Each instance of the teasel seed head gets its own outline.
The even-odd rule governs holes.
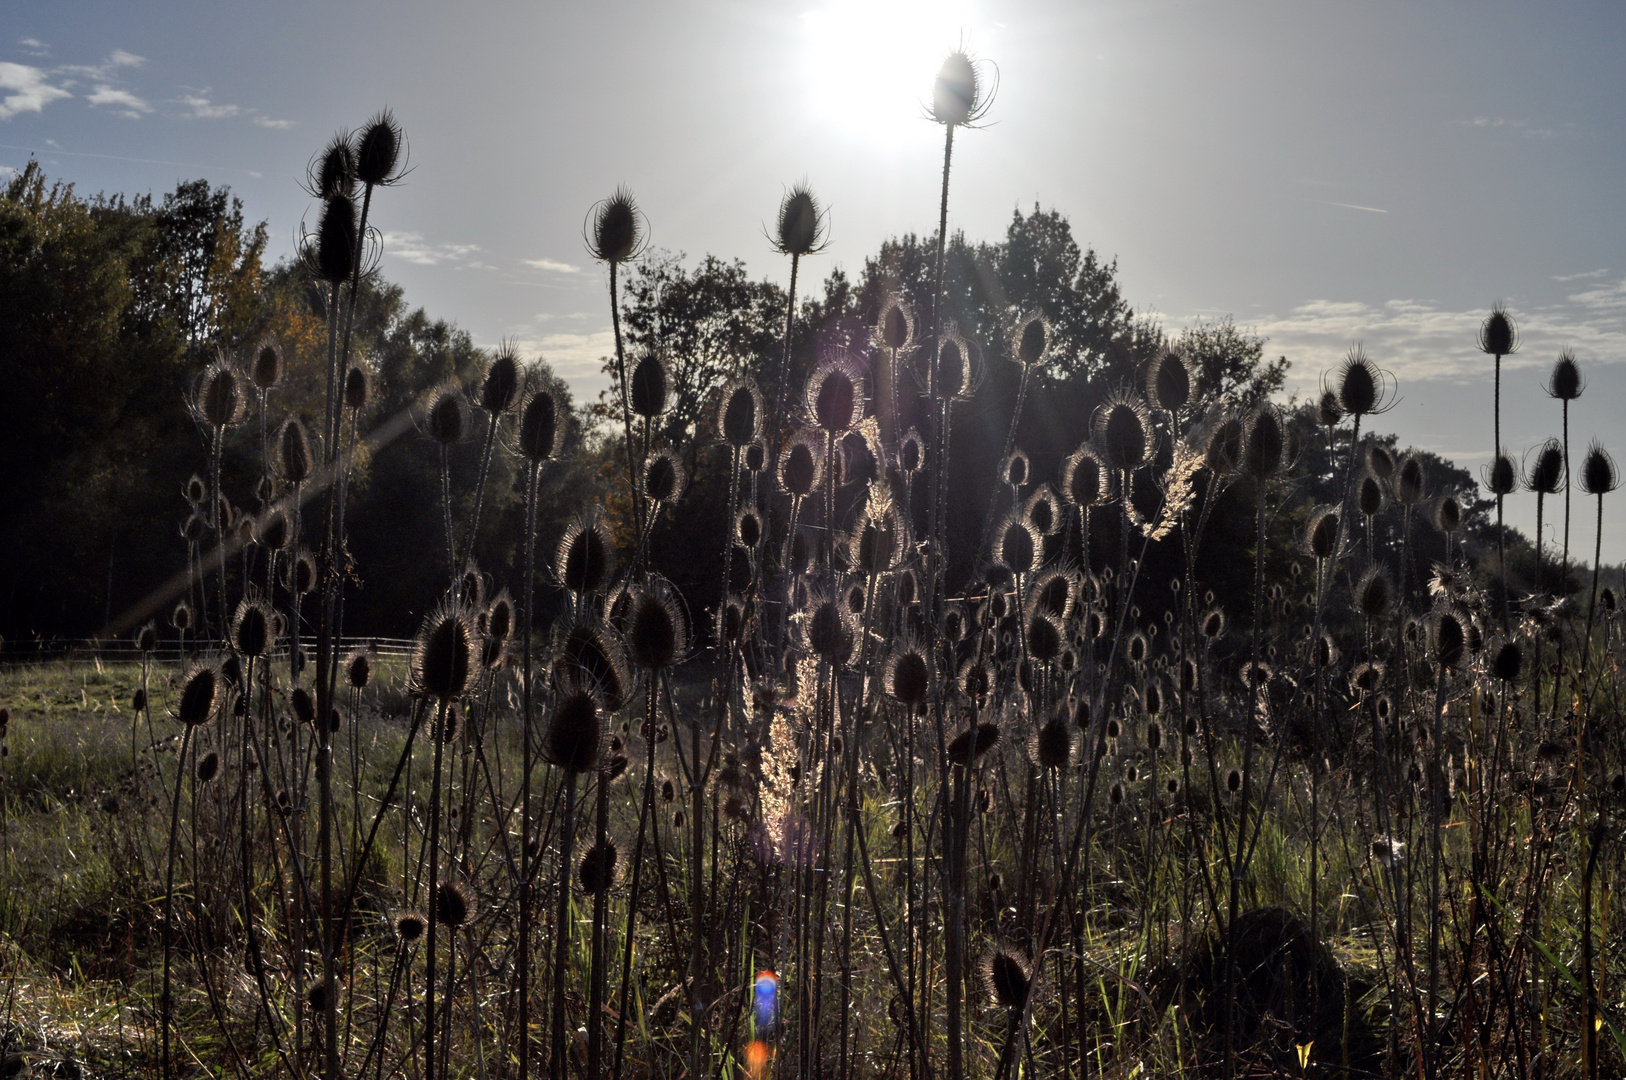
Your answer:
[[[201,423],[219,433],[236,424],[241,418],[247,405],[242,376],[222,351],[217,354],[199,378],[193,396],[192,411]]]
[[[1120,393],[1115,395],[1098,410],[1094,418],[1092,444],[1099,454],[1104,465],[1115,471],[1133,470],[1147,463],[1151,455],[1152,438],[1144,404],[1138,399]]]
[[[613,549],[610,534],[600,515],[589,512],[577,516],[565,529],[555,553],[554,572],[561,584],[578,595],[597,591],[607,583],[613,563]]]
[[[411,687],[416,694],[445,703],[461,696],[468,687],[474,668],[474,635],[466,613],[459,607],[444,605],[432,612],[424,621],[415,642],[410,662]]]
[[[357,234],[358,216],[354,200],[347,194],[332,194],[325,198],[316,236],[308,248],[311,267],[318,279],[331,284],[337,284],[350,280],[360,260],[360,238]]]
[[[810,435],[802,433],[788,443],[780,453],[777,472],[780,485],[786,493],[794,497],[804,498],[820,487],[824,471],[823,459]]]
[[[984,722],[973,724],[955,735],[948,743],[946,753],[950,763],[969,768],[976,764],[978,760],[997,745],[1002,734],[999,724]]]
[[[371,657],[366,651],[358,650],[351,653],[345,663],[346,676],[348,684],[355,689],[364,689],[369,682],[371,670]]]
[[[1518,349],[1518,339],[1516,327],[1505,306],[1498,302],[1484,321],[1481,328],[1479,340],[1480,350],[1486,354],[1501,357],[1513,354]]]
[[[717,422],[725,443],[740,451],[752,444],[758,437],[764,405],[761,394],[755,383],[748,379],[740,379],[729,384],[723,392]]]
[[[1078,733],[1069,722],[1065,712],[1059,712],[1033,731],[1028,740],[1028,753],[1031,761],[1040,768],[1055,769],[1066,769],[1074,763],[1077,749]]]
[[[1114,806],[1119,806],[1124,802],[1126,795],[1126,789],[1121,781],[1114,782],[1109,790],[1109,803]]]
[[[1030,603],[1060,620],[1066,620],[1073,614],[1080,588],[1076,573],[1065,569],[1051,569],[1035,577],[1029,588]]]
[[[1035,311],[1026,314],[1018,320],[1011,337],[1010,350],[1012,359],[1025,368],[1031,368],[1042,362],[1049,350],[1051,335],[1049,320],[1040,312]]]
[[[1461,524],[1461,509],[1460,504],[1454,496],[1446,495],[1439,499],[1436,504],[1434,518],[1435,524],[1438,529],[1449,536],[1457,531]]]
[[[1323,633],[1312,642],[1311,657],[1313,666],[1319,669],[1326,669],[1335,665],[1339,657],[1338,649],[1330,634]]]
[[[821,249],[826,239],[826,217],[814,195],[805,184],[798,184],[785,194],[779,207],[773,243],[776,250],[782,254],[796,256],[811,254]]]
[[[1191,376],[1184,357],[1175,349],[1166,348],[1152,361],[1147,374],[1147,396],[1154,406],[1167,412],[1175,412],[1184,407],[1191,397]]]
[[[634,593],[627,619],[626,640],[630,658],[637,667],[646,671],[662,670],[682,661],[688,653],[689,643],[688,622],[676,589],[663,577],[652,575],[647,583]]]
[[[827,350],[807,381],[804,395],[806,412],[822,430],[833,433],[844,433],[858,423],[864,412],[865,381],[862,367],[855,357],[841,348]]]
[[[1550,374],[1547,390],[1549,396],[1566,402],[1577,399],[1585,390],[1585,383],[1573,352],[1567,348],[1561,351]]]
[[[1304,551],[1318,560],[1332,559],[1337,549],[1340,522],[1338,509],[1334,506],[1324,505],[1317,508],[1312,512],[1307,526]]]
[[[1389,611],[1394,598],[1393,594],[1394,590],[1386,568],[1379,566],[1372,566],[1365,571],[1356,585],[1355,594],[1356,607],[1364,617],[1371,619],[1379,619],[1384,617]]]
[[[1211,641],[1216,640],[1223,636],[1226,628],[1226,619],[1222,609],[1214,607],[1205,614],[1200,625],[1200,631],[1203,637]]]
[[[1380,481],[1370,473],[1362,477],[1357,489],[1357,503],[1360,513],[1370,519],[1380,513],[1384,505],[1384,494]]]
[[[289,565],[287,581],[291,590],[301,596],[309,594],[315,589],[317,574],[314,558],[309,551],[300,549]]]
[[[1514,459],[1503,450],[1499,450],[1492,460],[1486,467],[1482,478],[1486,487],[1493,495],[1506,496],[1516,490],[1519,484],[1518,470]]]
[[[138,650],[144,653],[152,653],[156,649],[158,642],[157,628],[153,623],[149,622],[140,627],[135,636],[135,640]]]
[[[218,752],[211,750],[199,760],[196,768],[195,775],[198,782],[206,784],[214,779],[219,773],[220,760]]]
[[[1005,458],[1000,467],[1000,479],[1003,484],[1015,488],[1026,486],[1030,481],[1030,462],[1027,454],[1018,446]]]
[[[1339,404],[1345,413],[1359,417],[1382,412],[1386,406],[1385,395],[1386,375],[1366,357],[1360,345],[1356,345],[1350,351],[1340,369],[1338,390]]]
[[[610,627],[596,617],[586,616],[565,623],[556,630],[554,667],[556,680],[564,681],[573,674],[590,681],[604,710],[614,714],[624,705],[632,690],[633,672],[625,643]]]
[[[871,505],[864,513],[855,527],[851,545],[854,564],[857,569],[871,575],[889,572],[895,567],[904,549],[904,518],[892,505]]]
[[[586,895],[596,896],[609,891],[619,882],[620,868],[617,846],[613,839],[607,838],[601,843],[594,843],[583,855],[578,864],[578,879],[582,890]]]
[[[1595,439],[1590,445],[1583,463],[1581,475],[1581,488],[1586,495],[1600,496],[1612,492],[1618,487],[1618,470],[1612,457]]]
[[[630,192],[623,187],[618,189],[611,197],[596,204],[588,214],[591,221],[588,247],[595,259],[615,266],[636,257],[641,251],[644,243],[642,217]]]
[[[175,718],[185,727],[196,727],[213,719],[221,704],[223,685],[218,668],[211,664],[195,662],[184,677],[178,703],[175,709]]]
[[[915,342],[915,321],[911,307],[897,294],[889,294],[883,303],[875,326],[872,332],[874,342],[877,346],[897,352],[907,351]]]
[[[1027,520],[1042,538],[1054,535],[1059,525],[1061,516],[1059,502],[1048,484],[1042,484],[1028,499],[1025,508],[1025,513]]]
[[[290,484],[301,484],[309,477],[312,469],[313,459],[308,433],[302,420],[296,415],[290,414],[278,430],[276,446],[277,450],[276,469],[279,476]]]
[[[544,729],[541,752],[544,760],[576,776],[599,769],[608,739],[607,714],[591,679],[568,675],[557,684],[551,715]]]
[[[1545,495],[1556,494],[1565,482],[1562,444],[1555,438],[1550,438],[1536,450],[1533,462],[1526,468],[1525,485],[1532,492]]]
[[[520,381],[520,371],[518,358],[512,346],[505,344],[494,358],[485,373],[481,386],[479,403],[482,410],[493,418],[508,411],[514,404],[518,396]]]
[[[1395,499],[1403,506],[1416,506],[1422,501],[1425,478],[1425,473],[1421,460],[1413,454],[1407,454],[1399,461],[1394,487]]]
[[[945,59],[936,77],[932,96],[931,115],[936,122],[951,126],[970,124],[980,119],[986,112],[992,97],[991,89],[985,85],[976,63],[962,50],[955,50]]]
[[[1030,613],[1025,629],[1028,656],[1037,661],[1046,662],[1057,659],[1065,645],[1065,633],[1060,621],[1042,609]]]
[[[310,165],[307,184],[310,194],[319,199],[353,195],[356,182],[356,165],[354,148],[348,133],[340,132],[334,136]]]
[[[646,419],[655,419],[664,414],[670,405],[672,377],[670,369],[664,357],[653,351],[645,353],[635,366],[629,380],[629,401],[633,413]]]
[[[1007,516],[997,532],[995,553],[999,564],[1016,574],[1030,574],[1039,568],[1043,554],[1043,542],[1037,531],[1025,516],[1013,513]]]
[[[1327,389],[1322,392],[1316,408],[1316,419],[1321,426],[1329,428],[1335,427],[1341,423],[1344,413],[1338,392],[1332,389]]]
[[[274,338],[266,337],[257,347],[251,373],[252,380],[256,388],[262,391],[268,390],[275,386],[280,379],[283,363],[281,347]]]
[[[913,475],[923,467],[925,458],[925,449],[923,440],[915,428],[910,428],[900,440],[898,451],[898,468],[907,475]]]
[[[427,920],[422,913],[415,911],[409,911],[398,914],[393,924],[397,938],[402,945],[411,946],[424,936],[427,930]]]
[[[917,708],[925,702],[931,687],[931,665],[925,649],[911,638],[905,638],[892,651],[886,660],[883,672],[883,687],[888,695],[906,707]]]
[[[951,326],[940,335],[933,361],[935,365],[935,392],[943,400],[965,401],[973,397],[980,375],[978,355],[972,343]]]
[[[233,647],[242,655],[253,658],[263,655],[272,640],[272,622],[270,609],[261,601],[246,597],[239,602],[236,609],[231,630]]]
[[[436,922],[454,929],[465,925],[472,917],[474,910],[474,901],[473,894],[462,882],[454,880],[444,880],[438,883],[434,899],[434,906]]]
[[[663,506],[677,502],[686,490],[689,477],[681,459],[671,450],[663,448],[653,451],[643,460],[640,471],[640,484],[643,496],[655,504]]]
[[[170,617],[171,627],[183,632],[191,628],[192,622],[192,611],[187,601],[179,601],[172,611]]]
[[[850,613],[838,597],[813,596],[803,616],[803,636],[808,649],[825,660],[837,665],[845,663],[851,654],[855,639],[855,630]]]
[[[1444,610],[1435,617],[1433,628],[1433,647],[1436,660],[1446,669],[1455,670],[1461,666],[1467,650],[1467,634],[1463,618],[1454,611]]]
[[[1225,478],[1235,474],[1241,463],[1244,445],[1244,425],[1241,419],[1229,416],[1215,426],[1209,435],[1205,449],[1205,464],[1216,477]]]
[[[450,446],[462,440],[467,426],[466,409],[461,391],[454,387],[444,387],[435,395],[425,415],[423,429],[430,439],[442,446]]]
[[[1491,665],[1491,672],[1496,679],[1510,683],[1518,681],[1522,668],[1522,649],[1516,641],[1506,641],[1496,650]]]
[[[1064,461],[1061,480],[1063,498],[1070,505],[1077,507],[1088,507],[1100,499],[1102,490],[1102,466],[1092,447],[1087,443],[1083,443]]]
[[[1249,416],[1245,425],[1242,457],[1240,463],[1242,470],[1257,482],[1263,483],[1277,476],[1289,463],[1287,434],[1276,409],[1267,403],[1256,408]]]
[[[736,517],[734,533],[736,542],[747,549],[754,551],[762,541],[764,530],[761,512],[753,506],[747,506],[742,508]]]
[[[388,185],[399,177],[398,167],[405,136],[390,110],[386,108],[374,116],[356,137],[355,163],[356,178],[364,184],[372,186]]]
[[[1227,791],[1233,794],[1240,792],[1242,785],[1242,775],[1239,769],[1233,768],[1228,771],[1226,778],[1226,785]]]

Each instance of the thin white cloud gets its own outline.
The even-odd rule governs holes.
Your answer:
[[[483,250],[479,245],[448,243],[437,244],[428,242],[419,234],[407,232],[385,232],[382,237],[384,255],[417,265],[477,269],[493,269],[488,265],[478,260],[477,256]]]
[[[252,120],[256,125],[267,128],[281,130],[289,129],[293,126],[293,122],[288,120],[276,119],[260,115],[256,115]]]
[[[109,56],[106,62],[114,67],[130,67],[139,66],[146,62],[145,58],[122,49],[115,49]]]
[[[19,38],[17,44],[24,52],[32,56],[41,57],[49,56],[49,49],[47,45],[38,39],[30,37]]]
[[[190,109],[189,117],[200,119],[220,119],[233,117],[238,115],[243,111],[239,106],[231,104],[218,104],[212,101],[206,96],[210,91],[206,88],[200,92],[190,93],[175,99],[177,103],[184,105]]]
[[[1326,205],[1341,208],[1380,214],[1387,214],[1388,210],[1368,206],[1323,200],[1311,200]]]
[[[105,81],[117,77],[118,69],[138,67],[146,63],[146,58],[121,49],[116,49],[98,63],[91,65],[61,65],[54,69],[56,74]]]
[[[598,391],[604,383],[601,361],[615,350],[612,330],[606,330],[578,333],[560,332],[537,335],[519,334],[515,343],[523,356],[537,355],[550,366],[554,373],[571,385],[579,401],[585,396]]]
[[[1562,275],[1553,275],[1551,279],[1563,283],[1574,281],[1593,279],[1603,277],[1609,273],[1608,268],[1602,268],[1591,271]]]
[[[521,260],[527,265],[536,269],[559,273],[579,273],[581,268],[567,263],[547,258]]]
[[[113,87],[106,84],[99,84],[86,99],[91,106],[114,106],[120,115],[138,120],[143,114],[152,112],[152,105],[129,91]]]
[[[73,96],[70,92],[47,82],[46,73],[35,67],[7,62],[0,62],[0,92],[10,92],[0,99],[0,119],[8,119],[22,112],[39,112],[52,101]]]

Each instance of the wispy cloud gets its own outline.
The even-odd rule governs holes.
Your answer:
[[[0,61],[0,92],[5,92],[5,96],[0,98],[0,120],[8,119],[22,112],[39,112],[52,101],[73,96],[68,90],[49,84],[45,71],[31,66]]]
[[[1484,374],[1486,359],[1475,347],[1486,309],[1454,310],[1431,300],[1395,299],[1381,304],[1320,299],[1300,305],[1285,315],[1262,317],[1251,329],[1269,339],[1268,352],[1287,356],[1293,363],[1289,380],[1300,393],[1317,387],[1321,373],[1334,368],[1357,341],[1374,361],[1403,380],[1459,381]],[[1562,302],[1545,306],[1512,306],[1523,343],[1519,352],[1503,361],[1504,369],[1542,368],[1564,347],[1572,347],[1589,363],[1626,363],[1626,278],[1567,296]]]
[[[213,102],[207,95],[211,92],[207,87],[201,90],[185,94],[174,100],[179,104],[186,106],[190,111],[187,115],[192,118],[203,119],[221,119],[237,116],[243,111],[240,106],[232,104],[220,104]]]
[[[1581,280],[1600,278],[1608,274],[1608,267],[1594,270],[1563,275],[1553,275],[1551,279],[1563,283]]]
[[[252,121],[257,125],[266,128],[282,130],[289,129],[294,126],[292,121],[281,119],[275,119],[261,115],[255,115]]]
[[[86,99],[91,106],[114,106],[120,115],[133,119],[140,119],[142,115],[152,111],[152,106],[143,99],[128,91],[105,84],[98,84],[93,93],[89,94]]]
[[[1500,117],[1477,116],[1460,122],[1476,129],[1491,131],[1504,131],[1523,136],[1541,138],[1552,138],[1575,133],[1569,129],[1561,130],[1549,128],[1533,127],[1525,121],[1512,118]]]
[[[55,68],[55,73],[65,76],[85,78],[104,81],[114,78],[121,69],[138,67],[146,63],[145,58],[122,49],[115,49],[98,63],[90,65],[62,65]]]
[[[523,263],[536,269],[559,273],[579,273],[582,268],[567,263],[547,258],[539,258],[537,259],[523,259]]]
[[[37,57],[46,57],[50,55],[48,46],[40,40],[30,37],[19,38],[17,44],[24,53]]]
[[[418,265],[476,269],[494,269],[477,258],[483,250],[478,244],[430,243],[419,234],[407,232],[385,232],[382,237],[384,255]]]
[[[523,356],[538,356],[550,366],[555,374],[570,384],[578,399],[597,392],[605,383],[601,361],[614,351],[613,332],[606,330],[575,333],[518,334],[515,343]]]

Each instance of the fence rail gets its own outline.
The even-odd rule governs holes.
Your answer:
[[[130,639],[74,639],[52,638],[21,641],[7,641],[0,648],[0,665],[19,665],[52,660],[134,662],[143,655]],[[415,645],[412,639],[373,637],[345,637],[338,642],[341,656],[359,648],[381,656],[407,656]],[[179,663],[199,654],[198,643],[190,641],[184,645],[177,639],[163,639],[153,653],[154,660],[164,663]],[[300,645],[308,656],[313,655],[316,643],[314,635],[300,638]],[[271,653],[273,658],[286,659],[289,649],[286,641]]]

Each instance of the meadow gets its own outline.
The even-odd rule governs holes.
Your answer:
[[[1519,455],[1500,447],[1501,365],[1520,346],[1513,314],[1490,310],[1477,343],[1496,387],[1495,454],[1477,489],[1374,430],[1397,388],[1357,346],[1313,401],[1282,401],[1168,336],[1148,339],[1123,380],[1095,383],[1081,438],[1049,454],[1042,388],[1061,330],[1044,306],[1002,311],[997,332],[958,318],[947,275],[951,171],[991,104],[989,69],[956,52],[938,74],[930,110],[945,139],[938,233],[860,320],[798,352],[797,275],[826,238],[823,209],[806,187],[787,192],[770,237],[792,269],[776,344],[708,381],[622,310],[648,228],[630,193],[618,191],[588,212],[587,246],[606,272],[615,344],[595,466],[605,494],[562,515],[543,498],[572,420],[556,384],[506,346],[383,419],[368,410],[379,374],[350,346],[377,215],[403,167],[401,130],[386,112],[318,154],[309,179],[320,209],[301,257],[326,309],[319,416],[271,415],[266,394],[292,375],[276,340],[211,353],[193,375],[187,404],[204,446],[186,490],[184,583],[120,647],[0,667],[0,1075],[396,1077],[1175,1077],[1607,1077],[1626,1071],[1626,953],[1619,932],[1626,811],[1618,596],[1601,568],[1602,507],[1619,482],[1606,449],[1571,441],[1571,408],[1586,388],[1574,357],[1558,357],[1548,386],[1561,437]],[[405,431],[439,468],[411,508],[435,540],[410,554],[439,581],[408,650],[346,637],[345,606],[358,602],[349,501],[381,433]],[[1504,501],[1517,497],[1566,522],[1562,549],[1503,529]],[[703,549],[718,567],[701,604],[677,564]],[[961,485],[973,428],[995,448],[975,490]],[[1594,551],[1569,550],[1570,515],[1600,527]],[[254,455],[260,474],[239,485],[231,453]],[[512,563],[479,565],[499,529]],[[703,403],[689,426],[668,423],[680,400]],[[709,518],[681,515],[702,488]]]

